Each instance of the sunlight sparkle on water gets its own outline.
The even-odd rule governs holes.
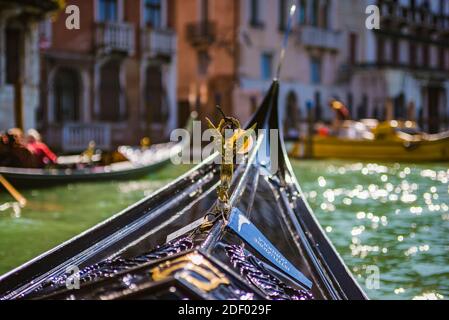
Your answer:
[[[434,292],[428,292],[426,293],[421,294],[423,295],[416,296],[412,299],[415,300],[440,300],[444,299],[444,296],[438,293]]]
[[[332,241],[363,287],[366,276],[362,265],[377,265],[381,271],[381,289],[366,291],[371,298],[435,298],[442,299],[449,296],[449,171],[446,164],[399,164],[347,163],[343,161],[330,160],[296,164],[296,173],[310,205]]]

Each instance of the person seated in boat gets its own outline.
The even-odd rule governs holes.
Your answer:
[[[151,139],[148,137],[143,137],[140,141],[141,150],[145,150],[149,149],[149,148],[151,145]]]
[[[6,132],[0,132],[0,166],[8,166],[8,163],[10,159],[8,143],[8,138],[6,134]]]
[[[18,145],[25,145],[25,138],[22,129],[18,128],[12,128],[7,131],[7,134],[13,138],[14,142]]]
[[[330,135],[330,131],[328,127],[323,122],[319,122],[316,126],[316,133],[321,137],[328,137]]]
[[[329,107],[335,112],[335,116],[333,120],[332,126],[332,130],[334,135],[339,136],[343,125],[344,121],[350,119],[350,113],[346,106],[340,101],[334,98],[329,100]]]
[[[90,166],[91,164],[92,166],[94,161],[93,158],[96,152],[96,144],[94,140],[90,141],[87,148],[81,155],[81,156],[83,159],[82,161],[88,164]]]
[[[12,142],[14,138],[13,136],[6,132],[0,132],[0,166],[5,167],[10,167],[17,166],[16,164],[18,161],[16,157],[13,154],[11,150],[12,146]]]
[[[50,149],[46,144],[42,142],[41,136],[37,130],[33,129],[29,129],[27,132],[27,149],[34,155],[37,160],[37,165],[42,168],[57,163],[57,157]]]
[[[3,166],[23,168],[38,168],[38,162],[36,158],[27,148],[25,144],[22,130],[15,128],[8,130],[8,132],[2,135],[1,139],[2,141],[2,153],[6,156],[2,157],[1,165]]]

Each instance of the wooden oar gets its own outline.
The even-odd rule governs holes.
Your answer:
[[[27,203],[27,200],[8,182],[4,176],[0,174],[0,182],[11,195],[20,205],[21,207],[25,207]]]

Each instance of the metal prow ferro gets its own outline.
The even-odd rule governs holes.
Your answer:
[[[236,141],[246,134],[246,131],[242,129],[239,121],[235,118],[227,116],[224,112],[221,107],[217,105],[216,107],[222,117],[217,127],[206,117],[206,120],[209,128],[215,131],[215,137],[220,143],[221,156],[220,179],[220,184],[217,189],[218,203],[212,215],[216,218],[222,216],[225,221],[227,221],[231,208],[229,201],[229,191],[234,171],[234,157],[238,151]],[[289,14],[288,22],[281,50],[279,63],[278,65],[276,77],[279,79],[282,66],[284,60],[289,37],[292,27],[293,18],[296,11],[296,6],[292,4]],[[207,218],[202,226],[207,227],[211,226],[214,223]],[[226,130],[231,130],[235,133],[229,137],[226,136]],[[255,125],[248,130],[255,129]]]
[[[220,143],[221,158],[220,171],[220,184],[217,189],[218,203],[216,210],[218,214],[222,215],[224,219],[227,219],[230,210],[229,199],[229,188],[230,188],[234,170],[234,156],[236,153],[236,142],[240,131],[242,131],[240,122],[235,118],[226,116],[222,109],[218,105],[217,108],[221,114],[222,118],[217,127],[207,118],[206,118],[209,128],[215,131],[215,138],[216,142]],[[235,132],[232,136],[228,136],[227,131],[230,131]]]

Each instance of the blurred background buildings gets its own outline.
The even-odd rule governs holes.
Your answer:
[[[379,6],[381,14],[381,30],[370,31],[353,22],[358,18],[345,19],[343,30],[349,30],[349,39],[355,43],[349,45],[349,56],[350,94],[360,93],[353,102],[353,116],[358,118],[371,117],[385,117],[385,107],[391,104],[392,116],[396,119],[418,120],[422,129],[428,132],[433,133],[448,129],[449,101],[449,0],[411,0],[389,1],[366,1]],[[346,8],[347,12],[352,10]]]
[[[64,13],[41,25],[41,45],[44,38],[44,46],[42,46],[41,101],[39,124],[50,145],[63,147],[66,151],[83,148],[88,140],[95,140],[100,148],[106,148],[120,144],[137,144],[141,137],[150,136],[155,141],[163,139],[175,126],[177,105],[176,94],[177,72],[176,37],[173,31],[173,14],[172,1],[108,0],[89,1],[81,0],[75,0],[66,2],[78,5],[81,13],[81,25],[79,30],[66,30]]]
[[[12,1],[0,0],[0,130],[16,126],[29,128],[36,126],[36,111],[39,106],[40,79],[39,66],[39,34],[38,29],[39,23],[48,13],[58,9],[59,5],[56,1],[48,0],[32,0]]]
[[[327,105],[329,98],[337,98],[347,104],[354,119],[366,118],[416,120],[426,132],[438,132],[449,128],[449,0],[441,0],[206,0],[67,0],[66,5],[77,4],[81,12],[81,30],[67,30],[64,10],[44,19],[44,14],[54,10],[54,1],[0,1],[0,129],[21,125],[21,117],[25,128],[38,126],[51,146],[68,151],[82,149],[92,139],[104,148],[122,144],[137,144],[141,136],[149,136],[155,141],[167,139],[171,129],[183,126],[191,110],[197,110],[201,116],[218,117],[213,107],[219,103],[226,112],[245,121],[255,109],[275,74],[290,5],[295,3],[298,7],[281,78],[284,84],[280,96],[281,113],[287,134],[293,137],[305,132],[301,126],[310,107],[317,121],[330,121],[334,115]],[[368,30],[365,26],[366,6],[376,4],[381,10],[381,30]],[[23,93],[23,111],[18,107],[19,91]]]

